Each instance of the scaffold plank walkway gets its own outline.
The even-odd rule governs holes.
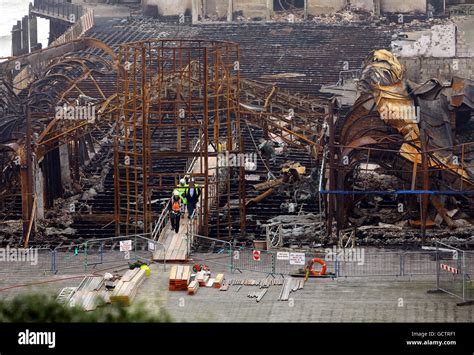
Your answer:
[[[158,241],[164,245],[166,249],[166,253],[162,249],[155,251],[153,258],[154,261],[187,261],[187,242],[186,235],[187,231],[188,219],[187,215],[181,217],[180,228],[178,233],[171,229],[171,223],[169,223],[164,229]]]

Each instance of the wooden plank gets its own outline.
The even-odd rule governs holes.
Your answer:
[[[126,281],[131,281],[136,274],[137,274],[140,269],[138,268],[134,268],[136,269],[128,270],[127,270],[123,276],[122,275],[121,281],[128,282]]]
[[[176,277],[177,280],[181,280],[182,279],[183,267],[182,265],[178,265],[178,267]]]
[[[170,236],[170,243],[168,247],[167,246],[167,250],[166,259],[169,260],[174,260],[172,257],[173,252],[176,244],[176,240],[175,235],[171,235]],[[172,233],[174,234],[174,232]]]
[[[185,266],[184,269],[182,277],[182,280],[185,280],[187,282],[189,281],[190,275],[190,268],[189,266]]]
[[[170,280],[174,280],[176,279],[177,269],[177,265],[173,265],[170,272],[170,276],[169,278]]]
[[[175,234],[173,237],[173,240],[171,245],[169,249],[169,253],[167,259],[172,260],[177,260],[176,257],[176,248],[179,242],[178,235]]]

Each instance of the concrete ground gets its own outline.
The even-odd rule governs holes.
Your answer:
[[[168,292],[168,276],[171,265],[167,265],[164,272],[162,264],[152,264],[152,275],[141,286],[136,301],[141,301],[152,310],[166,309],[175,321],[180,322],[474,322],[474,306],[459,307],[455,305],[459,300],[447,294],[427,294],[427,290],[434,288],[436,280],[427,278],[407,279],[384,278],[374,279],[357,278],[337,279],[310,279],[302,289],[290,294],[290,301],[277,301],[282,286],[271,286],[262,300],[258,304],[254,298],[247,298],[248,292],[260,290],[255,286],[243,286],[237,291],[238,286],[231,286],[227,292],[212,288],[200,288],[195,296],[190,296],[184,291]],[[78,269],[77,274],[47,275],[31,276],[31,273],[14,275],[0,274],[0,299],[10,298],[24,292],[37,292],[57,295],[63,287],[80,285],[81,273]],[[268,275],[249,272],[230,274],[224,265],[210,265],[213,273],[224,272],[226,279],[263,279]],[[16,285],[28,284],[36,281],[36,285],[7,288]],[[100,269],[96,274],[106,272]]]
[[[238,286],[231,286],[227,292],[211,288],[200,288],[195,296],[189,296],[183,291],[167,292],[167,274],[163,273],[161,266],[157,271],[144,283],[142,290],[137,298],[145,302],[150,307],[154,308],[162,305],[176,321],[183,322],[474,322],[474,306],[460,307],[456,306],[457,299],[447,294],[427,294],[426,290],[434,288],[435,280],[395,280],[337,279],[310,279],[302,289],[290,294],[293,301],[277,301],[282,286],[271,286],[262,300],[258,304],[254,298],[247,298],[248,292],[260,290],[255,286],[244,286],[237,292]],[[225,274],[227,279],[236,278],[264,279],[266,275],[246,272],[242,274]],[[224,268],[215,268],[215,272],[225,272]]]

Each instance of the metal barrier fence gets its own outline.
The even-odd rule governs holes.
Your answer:
[[[0,273],[30,273],[34,274],[45,273],[74,273],[92,271],[100,266],[107,268],[122,266],[139,261],[149,263],[153,262],[153,256],[154,252],[160,249],[166,251],[163,244],[147,238],[143,235],[133,235],[91,240],[80,244],[73,244],[65,246],[60,246],[54,249],[44,248],[40,249],[34,248],[27,249],[19,248],[12,248],[8,247],[0,249]],[[164,261],[164,268],[166,271],[166,261]]]
[[[53,250],[49,248],[30,248],[26,249],[22,248],[15,248],[7,246],[7,247],[1,249],[0,256],[0,274],[9,273],[17,273],[21,272],[28,273],[44,273],[54,271],[54,263]]]
[[[369,251],[363,248],[341,249],[337,248],[329,249],[319,252],[287,251],[259,250],[243,247],[237,247],[228,242],[202,236],[192,235],[190,252],[199,260],[205,262],[208,255],[199,255],[200,251],[211,250],[222,256],[209,258],[214,263],[227,267],[231,272],[248,271],[272,274],[290,275],[302,271],[311,259],[318,258],[324,260],[326,264],[328,274],[338,278],[387,276],[392,277],[410,277],[419,275],[435,277],[437,268],[437,251],[406,251],[399,252]]]
[[[462,304],[470,304],[474,303],[474,283],[472,278],[474,274],[474,252],[470,251],[464,251],[459,248],[439,242],[436,243],[437,251],[437,266],[436,270],[437,280],[437,291],[445,292],[462,300]]]
[[[279,252],[263,250],[253,250],[246,248],[239,247],[232,250],[232,265],[234,271],[238,271],[247,270],[271,274],[291,275],[300,272],[300,269],[304,269],[309,260],[316,258],[324,259],[325,253],[289,252],[281,251]],[[326,259],[327,273],[336,276],[337,270],[337,262]]]

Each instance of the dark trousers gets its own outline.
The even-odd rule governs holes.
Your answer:
[[[192,218],[192,216],[196,207],[196,202],[192,202],[188,201],[187,207],[188,211],[188,218]]]
[[[170,217],[172,229],[175,230],[175,231],[177,234],[179,230],[180,220],[180,213],[177,213],[172,211],[171,213],[170,211]]]

